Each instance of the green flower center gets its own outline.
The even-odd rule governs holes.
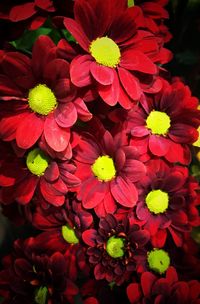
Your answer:
[[[146,204],[149,210],[150,211],[156,214],[163,213],[167,210],[169,203],[169,197],[168,193],[165,192],[161,190],[151,190],[146,197],[145,202],[146,200]]]
[[[97,178],[101,181],[109,181],[113,179],[115,177],[116,171],[114,164],[113,159],[106,155],[105,156],[101,156],[97,158],[91,167],[92,171]]]
[[[72,228],[67,224],[64,226],[62,226],[62,235],[65,240],[66,241],[71,244],[75,244],[79,243],[79,239],[77,237],[73,228]]]
[[[31,109],[33,111],[39,114],[43,115],[47,115],[53,110],[57,107],[57,101],[55,96],[51,89],[49,88],[44,84],[40,84],[34,87],[35,88],[30,89],[28,97],[28,102]]]
[[[28,153],[26,161],[26,164],[28,168],[31,173],[38,176],[42,176],[47,168],[49,163],[49,158],[45,155],[43,151],[38,148],[36,148]]]
[[[128,0],[128,7],[130,7],[134,6],[134,0]]]
[[[119,64],[121,56],[120,50],[117,44],[111,39],[107,37],[100,37],[102,38],[98,38],[91,43],[89,48],[89,52],[90,52],[92,56],[96,61],[98,63],[105,66],[114,68]]]
[[[113,236],[109,238],[106,244],[106,250],[109,255],[113,258],[119,258],[124,256],[124,239],[122,238],[118,238],[114,236]]]
[[[47,287],[45,285],[44,287],[40,287],[39,290],[38,288],[35,294],[35,302],[38,304],[45,304],[47,299],[48,291]]]
[[[168,268],[170,264],[170,258],[167,252],[161,249],[156,249],[155,247],[155,249],[149,252],[148,251],[147,259],[149,266],[150,269],[160,274],[163,274]]]
[[[148,129],[150,129],[153,134],[161,135],[165,135],[168,131],[171,125],[170,122],[171,122],[170,118],[165,112],[155,111],[151,111],[149,115],[146,120],[146,124]]]

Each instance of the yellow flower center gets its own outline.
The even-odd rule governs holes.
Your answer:
[[[109,255],[113,258],[119,258],[124,256],[124,239],[122,238],[118,238],[114,236],[113,236],[109,238],[106,244],[106,250]]]
[[[65,240],[66,241],[71,244],[75,244],[79,243],[79,239],[77,237],[73,228],[71,228],[68,224],[64,226],[62,226],[62,235]]]
[[[160,274],[163,274],[168,268],[170,264],[170,258],[167,252],[161,249],[156,249],[155,247],[155,249],[149,252],[148,251],[147,259],[149,266],[150,269]]]
[[[167,210],[169,203],[169,198],[168,193],[165,192],[161,190],[151,190],[146,197],[145,201],[146,201],[147,206],[150,211],[156,214],[163,213]]]
[[[153,134],[161,135],[165,135],[168,131],[171,125],[170,122],[171,122],[170,118],[165,112],[155,111],[151,111],[149,115],[146,120],[147,128],[150,129]]]
[[[47,168],[49,163],[49,158],[45,155],[43,151],[38,148],[36,148],[28,153],[27,157],[26,162],[27,167],[31,173],[38,176],[42,176]]]
[[[91,167],[92,171],[97,178],[101,181],[106,181],[106,182],[111,180],[115,177],[116,171],[114,164],[113,159],[106,155],[105,156],[101,156],[97,158]]]
[[[134,6],[134,0],[128,0],[128,7],[130,7]]]
[[[32,111],[42,115],[47,115],[53,110],[57,107],[57,101],[55,96],[51,89],[46,86],[45,84],[40,84],[34,87],[35,88],[30,89],[28,96],[28,102],[30,107]]]
[[[121,56],[120,50],[117,44],[111,39],[107,37],[100,37],[102,38],[98,38],[91,43],[89,49],[90,52],[92,56],[96,61],[98,63],[105,66],[114,68],[119,64]]]
[[[48,290],[46,286],[42,287],[41,287],[36,290],[35,297],[35,303],[40,304],[46,304],[46,302],[48,294]]]

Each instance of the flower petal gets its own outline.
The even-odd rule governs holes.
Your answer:
[[[56,121],[59,126],[64,128],[68,128],[74,125],[77,120],[77,113],[76,108],[72,102],[67,102],[69,103],[59,104],[59,105],[54,112],[54,116]]]
[[[168,151],[170,147],[170,141],[167,139],[161,136],[154,135],[150,135],[149,142],[149,148],[152,153],[157,156],[164,156]]]
[[[118,67],[118,71],[120,80],[127,94],[134,100],[139,100],[140,97],[142,93],[138,80],[128,71],[120,67]]]
[[[37,11],[35,7],[35,6],[34,2],[28,2],[30,3],[25,3],[20,5],[16,5],[13,7],[12,7],[9,15],[9,19],[13,22],[16,22],[24,20],[29,18],[34,15]]]
[[[72,83],[78,87],[82,87],[91,85],[93,83],[92,78],[90,72],[90,66],[92,62],[93,61],[91,56],[89,55],[79,55],[72,60],[70,67],[70,74]]]
[[[103,85],[109,85],[113,83],[114,75],[113,69],[99,64],[95,62],[92,62],[90,66],[90,71],[92,75],[95,79],[98,82]]]
[[[39,178],[37,176],[30,174],[32,175],[30,175],[16,186],[16,190],[14,194],[15,198],[17,202],[24,205],[29,203],[31,200],[34,194]]]
[[[134,185],[129,180],[125,180],[121,177],[119,176],[113,180],[110,185],[111,189],[111,192],[116,201],[121,205],[125,207],[129,207],[129,208],[133,207],[136,203],[138,199],[138,193]]]

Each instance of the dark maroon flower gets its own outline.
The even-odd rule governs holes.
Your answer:
[[[130,225],[129,219],[127,218],[120,222],[112,215],[108,214],[105,218],[101,218],[99,224],[99,230],[90,229],[83,232],[82,236],[83,240],[89,247],[87,251],[89,258],[89,262],[92,267],[94,267],[94,275],[97,280],[105,279],[109,282],[114,282],[118,285],[120,285],[125,281],[129,279],[131,274],[136,270],[140,263],[146,259],[146,253],[144,246],[149,240],[149,232],[146,230],[141,230],[138,225]]]
[[[197,195],[195,192],[195,188],[197,188],[198,184],[190,179],[188,169],[181,166],[170,166],[161,160],[152,160],[147,165],[147,174],[140,184],[139,198],[136,207],[136,215],[138,219],[142,221],[142,226],[150,232],[153,246],[160,247],[164,246],[168,234],[170,234],[176,245],[177,246],[182,246],[184,239],[184,233],[190,231],[194,225],[198,225],[199,219],[198,211],[196,207],[195,199]]]
[[[37,303],[39,304],[44,303],[74,303],[74,297],[78,292],[78,288],[67,275],[67,269],[69,266],[64,255],[59,252],[55,252],[50,255],[46,254],[42,246],[38,247],[36,239],[32,238],[27,238],[29,239],[15,241],[13,254],[5,258],[4,268],[0,273],[0,289],[8,290],[7,299],[11,303],[26,303],[24,304]]]
[[[200,304],[200,283],[196,280],[192,280],[188,282],[178,280],[178,276],[174,267],[169,267],[164,278],[157,277],[153,274],[149,272],[144,272],[141,276],[140,283],[132,283],[128,285],[127,290],[127,295],[131,304],[163,304],[167,303],[186,304]]]
[[[96,213],[99,217],[104,216],[108,213],[112,213],[116,211],[117,206],[116,202],[121,205],[129,208],[134,206],[136,204],[138,197],[137,189],[134,184],[135,182],[140,180],[145,174],[146,170],[144,164],[139,160],[139,156],[135,148],[127,145],[127,140],[124,132],[120,132],[113,136],[107,131],[105,133],[103,130],[98,138],[88,133],[84,133],[80,142],[74,149],[74,156],[77,168],[76,175],[82,182],[78,195],[78,199],[82,200],[83,207],[87,209],[94,209]]]

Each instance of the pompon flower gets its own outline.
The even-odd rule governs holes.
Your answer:
[[[117,101],[123,108],[128,109],[132,108],[133,103],[139,100],[143,91],[155,93],[161,89],[161,81],[157,78],[158,68],[155,63],[159,57],[160,49],[156,38],[152,33],[142,30],[138,30],[136,22],[138,10],[133,7],[131,14],[124,0],[109,0],[105,1],[97,0],[93,1],[77,0],[74,6],[74,12],[75,20],[69,18],[65,18],[64,25],[77,41],[84,52],[80,51],[78,55],[72,60],[70,68],[70,74],[72,82],[78,87],[83,87],[91,85],[95,85],[99,94],[104,101],[111,106],[117,105]],[[69,52],[69,47],[66,46],[66,52]]]
[[[17,157],[9,145],[4,146],[0,160],[1,164],[0,171],[0,186],[2,187],[0,190],[0,199],[3,204],[10,204],[16,200],[18,203],[24,205],[29,203],[33,197],[40,194],[46,202],[55,206],[60,206],[64,204],[65,200],[65,195],[70,191],[76,190],[80,183],[80,181],[74,174],[76,167],[68,161],[63,161],[52,159],[39,148],[35,148],[29,151],[23,157]]]
[[[197,304],[200,302],[200,284],[197,280],[185,281],[179,281],[176,269],[170,266],[166,273],[166,276],[162,278],[156,276],[150,272],[144,272],[141,276],[140,283],[134,282],[128,285],[127,290],[127,295],[129,300],[131,304],[140,304],[155,303],[157,304],[166,303]]]
[[[179,162],[183,164],[189,164],[191,160],[191,155],[188,145],[196,141],[198,137],[198,133],[197,129],[200,123],[200,112],[197,108],[197,99],[191,96],[189,88],[182,83],[177,81],[170,85],[170,84],[164,81],[164,86],[161,92],[153,96],[149,96],[143,97],[140,104],[137,109],[130,110],[125,118],[126,122],[126,126],[125,126],[132,137],[129,144],[140,146],[143,151],[149,152],[154,155],[160,157],[165,157],[170,162]]]
[[[74,157],[77,168],[76,175],[81,181],[80,191],[78,193],[77,198],[81,200],[84,208],[89,209],[93,209],[99,217],[104,216],[108,213],[112,213],[116,211],[117,203],[125,207],[131,208],[136,204],[138,197],[138,193],[134,183],[140,180],[146,174],[146,169],[143,163],[139,160],[139,156],[135,148],[127,145],[126,133],[120,132],[113,137],[108,131],[104,131],[98,138],[88,133],[84,133],[78,145],[74,149]]]
[[[161,160],[152,160],[147,165],[147,174],[140,184],[140,193],[136,209],[136,215],[138,219],[142,221],[142,226],[150,232],[152,245],[158,247],[163,247],[166,241],[167,235],[171,235],[176,246],[182,246],[184,242],[184,233],[191,231],[192,227],[199,222],[199,218],[198,211],[196,207],[195,197],[197,196],[194,189],[198,186],[197,181],[194,185],[189,176],[188,169],[181,166],[170,166]]]
[[[12,254],[4,258],[4,268],[0,273],[0,290],[7,290],[6,303],[14,303],[18,304],[22,303],[26,304],[35,303],[41,304],[42,303],[74,303],[74,297],[78,292],[78,288],[67,275],[67,269],[69,266],[63,254],[57,251],[50,255],[49,255],[43,250],[42,246],[38,247],[35,239],[32,237],[25,240],[16,240],[14,243],[14,249]]]
[[[14,4],[12,0],[5,0],[7,1],[2,0],[0,6],[0,19],[4,19],[8,20],[12,22],[18,22],[26,20],[28,20],[29,28],[30,30],[34,30],[43,25],[43,24],[46,20],[49,14],[55,12],[55,8],[54,4],[52,0],[45,0],[23,1],[17,1],[17,5],[16,2]]]
[[[89,247],[87,251],[89,258],[89,262],[92,267],[94,267],[94,275],[97,280],[105,279],[109,282],[114,282],[118,285],[120,285],[130,278],[131,274],[136,270],[140,263],[146,259],[146,251],[144,247],[149,240],[149,232],[146,230],[140,230],[139,225],[131,225],[129,219],[126,218],[120,222],[113,215],[109,214],[104,218],[100,219],[98,230],[90,229],[83,232],[82,236],[83,240]]]
[[[48,36],[40,36],[34,44],[31,58],[19,52],[5,52],[0,61],[0,77],[1,81],[0,90],[0,96],[1,100],[0,109],[0,138],[5,141],[16,140],[18,146],[23,149],[27,149],[31,147],[44,135],[45,140],[51,149],[57,152],[62,152],[68,148],[70,137],[70,127],[76,123],[78,117],[84,121],[91,119],[92,115],[88,110],[82,99],[76,96],[76,91],[70,81],[69,76],[69,65],[67,61],[56,57],[56,46]]]

